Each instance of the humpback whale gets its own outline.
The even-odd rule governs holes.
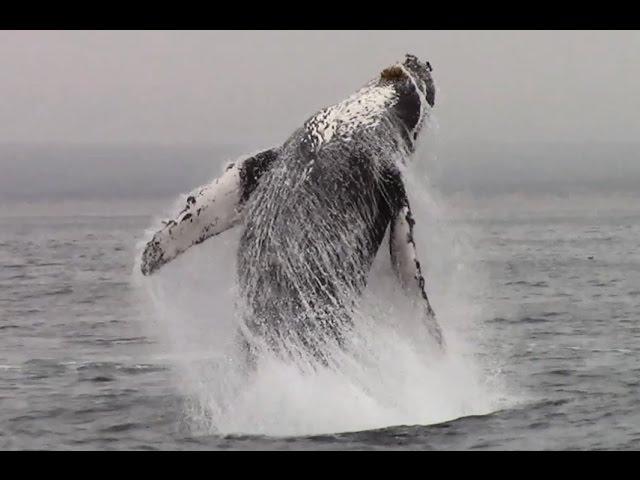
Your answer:
[[[435,101],[435,88],[429,64],[408,53],[404,59],[388,67],[343,102],[324,108],[309,118],[282,144],[242,158],[227,165],[220,177],[190,193],[183,208],[154,234],[142,252],[141,270],[144,275],[152,274],[190,248],[233,227],[241,226],[242,232],[237,253],[237,277],[244,318],[239,328],[246,343],[258,338],[271,349],[284,352],[294,343],[319,358],[326,343],[341,344],[352,322],[350,315],[366,285],[370,269],[387,232],[392,266],[396,277],[408,298],[420,304],[424,322],[436,345],[443,349],[444,340],[426,291],[425,281],[416,251],[413,217],[403,178],[404,167],[415,151],[416,143]]]

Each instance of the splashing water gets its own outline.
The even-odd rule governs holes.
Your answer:
[[[194,248],[151,278],[137,278],[150,301],[153,335],[175,354],[176,387],[189,401],[184,411],[190,425],[198,433],[288,435],[303,435],[363,430],[403,424],[432,424],[468,415],[486,414],[496,410],[505,400],[500,376],[492,374],[477,341],[486,332],[481,328],[482,306],[475,299],[484,281],[474,260],[472,244],[457,236],[446,220],[446,209],[423,185],[417,172],[409,172],[407,185],[416,221],[416,243],[427,276],[427,289],[448,345],[444,354],[437,352],[420,320],[420,312],[403,296],[392,274],[385,237],[372,268],[363,294],[349,311],[351,321],[346,350],[324,345],[332,361],[321,367],[303,354],[304,348],[295,338],[280,339],[299,354],[283,358],[263,348],[250,368],[245,353],[238,348],[238,326],[247,320],[247,307],[237,286],[236,261],[248,262],[260,253],[249,249],[237,257],[243,228],[228,231]],[[345,271],[324,270],[351,295],[345,273],[357,269],[345,262]],[[267,305],[268,291],[254,286],[253,307]],[[304,299],[314,298],[304,276],[294,286]],[[288,302],[285,295],[279,315],[291,316],[300,302]],[[262,200],[263,208],[276,208],[285,199],[274,196]],[[290,236],[303,224],[289,217]],[[300,239],[319,232],[302,232],[292,241],[305,245]],[[245,285],[260,279],[252,271]],[[354,239],[342,238],[345,245],[353,245]],[[265,269],[264,264],[257,264],[253,270]],[[343,305],[347,300],[340,298],[335,304]]]

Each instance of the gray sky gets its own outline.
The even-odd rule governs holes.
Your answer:
[[[309,115],[324,106],[339,101],[408,51],[432,62],[439,93],[437,100],[438,137],[448,142],[501,141],[564,141],[577,142],[636,141],[640,136],[640,32],[628,31],[273,31],[68,31],[1,31],[0,36],[0,143],[29,142],[205,144],[277,142],[282,140]]]

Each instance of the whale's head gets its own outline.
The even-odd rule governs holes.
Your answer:
[[[428,61],[422,62],[414,55],[407,54],[403,63],[402,64],[412,77],[418,87],[431,107],[433,107],[435,102],[435,86],[431,75],[432,67]]]
[[[428,61],[422,62],[414,55],[407,54],[403,62],[399,62],[385,69],[381,72],[379,81],[382,83],[391,83],[395,84],[398,90],[408,92],[417,89],[419,93],[428,104],[433,107],[435,103],[435,85],[431,75],[432,69],[431,65]]]
[[[428,61],[422,62],[414,55],[407,54],[403,60],[383,70],[378,81],[382,85],[392,85],[398,95],[394,108],[396,115],[405,126],[410,135],[412,142],[416,140],[425,119],[429,114],[430,110],[435,104],[435,85],[431,75],[432,69]]]

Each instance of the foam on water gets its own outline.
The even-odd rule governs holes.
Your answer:
[[[499,362],[491,355],[489,328],[481,322],[483,315],[482,292],[486,285],[481,268],[475,261],[473,239],[452,228],[447,219],[447,209],[428,187],[420,167],[411,166],[408,176],[408,187],[416,222],[416,241],[427,281],[427,289],[448,345],[444,354],[435,352],[417,313],[408,303],[391,272],[386,238],[380,249],[349,340],[349,354],[334,352],[334,363],[320,369],[303,360],[287,362],[266,354],[259,357],[255,369],[247,369],[236,344],[238,319],[235,261],[240,231],[236,229],[215,237],[192,249],[150,278],[140,278],[136,264],[136,278],[151,307],[149,330],[174,360],[176,388],[187,400],[184,413],[195,432],[206,434],[304,435],[364,430],[403,424],[434,424],[463,416],[488,414],[510,402],[499,373]]]

